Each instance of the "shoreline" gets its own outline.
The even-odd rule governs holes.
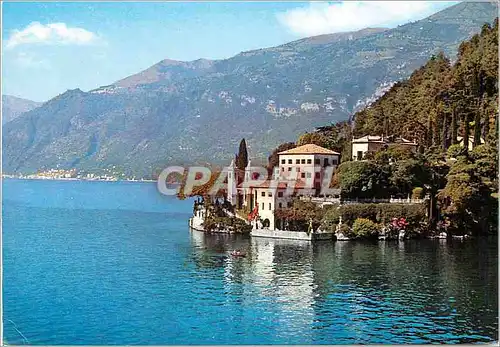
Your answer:
[[[109,180],[105,179],[97,179],[75,178],[57,178],[35,177],[14,177],[2,176],[2,180],[6,179],[25,180],[32,180],[55,181],[79,181],[102,182],[128,182],[147,183],[151,183],[158,182],[155,180],[144,180],[118,179]]]

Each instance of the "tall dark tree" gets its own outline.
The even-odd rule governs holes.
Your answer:
[[[236,167],[241,170],[245,170],[245,169],[248,164],[248,155],[246,143],[245,139],[243,138],[240,143],[238,153],[236,157]]]
[[[445,113],[443,113],[442,118],[442,124],[441,145],[443,150],[446,151],[448,147],[448,131],[447,114]]]
[[[452,106],[451,111],[451,145],[457,144],[457,123],[456,110],[455,106]]]
[[[469,113],[465,113],[463,118],[464,124],[464,129],[463,144],[465,152],[467,153],[469,149],[470,128],[470,117]]]

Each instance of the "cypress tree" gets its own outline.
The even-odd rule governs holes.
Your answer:
[[[243,138],[240,143],[239,147],[239,151],[237,156],[236,159],[236,167],[241,170],[245,170],[245,169],[248,164],[248,155],[246,143],[245,139]]]

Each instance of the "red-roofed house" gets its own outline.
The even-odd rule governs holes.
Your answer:
[[[340,153],[312,144],[307,144],[279,153],[279,166],[274,168],[273,177],[266,179],[256,177],[255,172],[259,172],[263,176],[262,168],[252,167],[250,160],[245,172],[245,180],[240,183],[233,179],[236,175],[234,163],[229,167],[228,180],[228,199],[238,208],[247,207],[250,211],[257,207],[259,216],[271,230],[275,229],[274,209],[290,207],[294,196],[315,196],[319,194],[326,173],[325,169],[330,168],[330,175],[340,162]],[[327,177],[328,185],[330,180],[331,175]]]

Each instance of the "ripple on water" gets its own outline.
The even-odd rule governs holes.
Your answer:
[[[186,220],[192,210],[191,201],[180,201],[154,195],[155,190],[138,185],[25,182],[11,184],[4,181],[4,194],[10,203],[3,205],[4,275],[4,314],[32,344],[229,344],[233,343],[252,344],[459,343],[490,342],[498,339],[497,258],[497,241],[472,241],[458,245],[429,241],[372,244],[356,243],[308,243],[188,232]],[[25,342],[12,323],[6,322],[4,329],[7,341],[13,345]],[[227,256],[232,249],[241,249],[247,252],[247,258],[236,259]],[[134,196],[134,203],[127,203]]]

